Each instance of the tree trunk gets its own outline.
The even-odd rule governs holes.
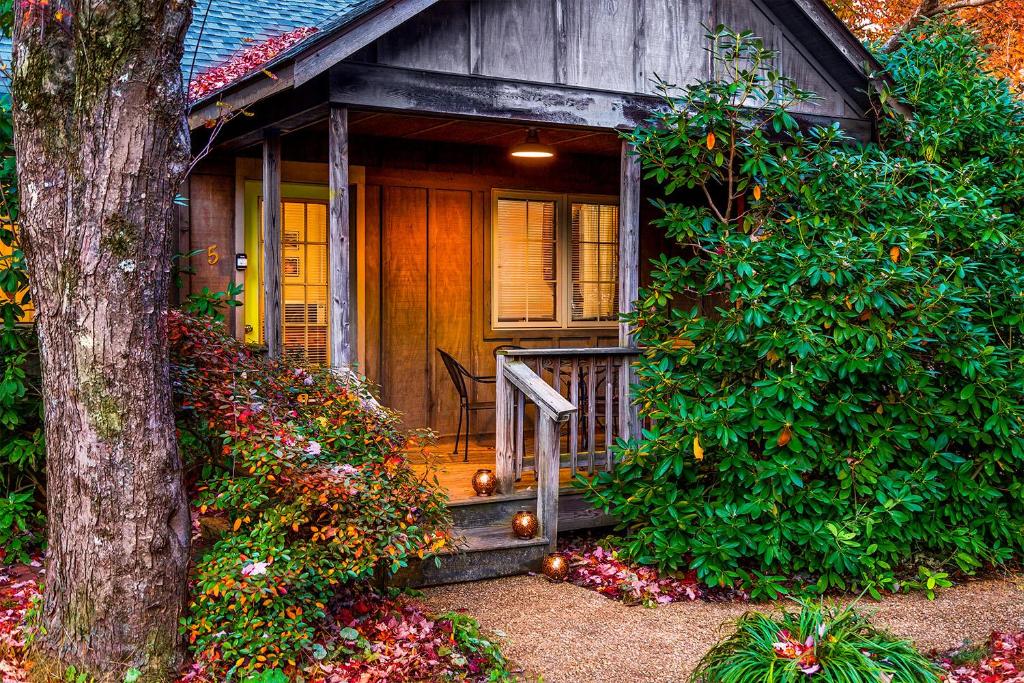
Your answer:
[[[176,442],[169,378],[166,318],[172,239],[171,221],[174,193],[188,165],[188,139],[180,65],[184,35],[192,15],[188,0],[31,0],[16,4],[13,84],[15,137],[25,250],[37,312],[46,418],[49,542],[41,632],[35,644],[36,678],[44,680],[73,666],[103,681],[122,682],[126,671],[135,668],[149,681],[170,679],[181,665],[184,651],[178,624],[185,608],[190,522]]]

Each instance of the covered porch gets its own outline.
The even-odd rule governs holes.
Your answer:
[[[643,229],[640,169],[616,130],[399,112],[330,105],[321,116],[286,131],[276,127],[240,136],[193,175],[192,190],[226,189],[214,174],[230,165],[233,181],[236,252],[245,256],[244,289],[234,320],[238,336],[265,346],[271,356],[351,370],[369,380],[381,405],[398,412],[406,430],[430,430],[437,439],[430,458],[449,497],[465,553],[413,582],[437,583],[527,570],[556,544],[558,531],[605,525],[613,521],[589,507],[569,484],[577,475],[590,476],[616,466],[610,450],[616,439],[637,433],[636,415],[628,400],[630,361],[635,355],[628,328],[617,321],[635,298],[649,258],[669,249],[656,232]],[[535,509],[541,524],[536,539],[521,541],[511,534],[507,518],[520,508]],[[498,494],[482,499],[471,489],[474,472],[490,468],[498,478]],[[533,136],[552,154],[545,158],[515,158],[509,151]],[[463,369],[462,385],[444,364],[442,350]]]

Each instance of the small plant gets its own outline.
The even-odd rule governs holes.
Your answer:
[[[907,641],[900,640],[874,627],[851,606],[842,608],[826,607],[819,603],[802,602],[800,612],[784,612],[775,618],[759,612],[748,613],[738,620],[735,632],[717,645],[702,659],[691,678],[691,683],[812,683],[816,681],[829,683],[939,683],[941,672]]]
[[[0,496],[0,562],[30,562],[30,552],[39,547],[40,540],[36,531],[42,527],[43,515],[34,505],[35,491],[28,490]]]
[[[951,588],[953,584],[947,572],[935,570],[923,566],[918,569],[918,578],[904,583],[904,589],[908,591],[919,591],[924,593],[929,600],[934,600],[939,589]]]

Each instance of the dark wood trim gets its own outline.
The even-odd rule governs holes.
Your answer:
[[[559,84],[565,84],[568,80],[568,38],[566,22],[567,9],[565,5],[566,0],[554,0],[555,34],[555,54],[554,58],[555,76],[554,81]]]
[[[618,293],[620,313],[631,313],[639,290],[639,243],[641,187],[641,165],[638,157],[633,154],[629,144],[623,140],[621,156],[620,194],[619,203],[619,252],[618,269],[619,289]],[[619,345],[625,347],[630,346],[632,341],[629,326],[625,323],[619,322]]]
[[[350,290],[352,279],[350,220],[348,112],[346,108],[334,106],[330,107],[328,139],[329,153],[328,245],[330,296],[330,327],[331,363],[333,367],[350,368],[355,358],[355,344],[352,321],[353,315]]]
[[[584,89],[569,86],[532,83],[485,77],[449,74],[367,64],[343,63],[332,68],[330,76],[330,101],[336,104],[366,109],[434,114],[476,119],[569,126],[590,129],[629,130],[645,121],[653,110],[663,105],[660,99],[653,96]],[[794,113],[796,119],[808,125],[825,125],[837,121],[855,139],[870,140],[874,125],[868,120]]]
[[[264,293],[264,342],[271,358],[279,358],[281,351],[281,197],[280,191],[281,173],[281,142],[279,130],[270,129],[265,132],[263,144],[263,170],[262,185],[263,207],[263,240],[264,244],[263,263]]]
[[[294,85],[300,86],[339,62],[438,2],[440,0],[397,0],[368,16],[348,26],[337,36],[324,42],[317,48],[296,58],[294,73]]]
[[[659,100],[651,96],[610,92],[475,76],[448,74],[366,64],[343,63],[331,68],[330,97],[332,102],[348,106],[399,111],[415,111],[472,118],[609,129],[629,129],[642,122]]]

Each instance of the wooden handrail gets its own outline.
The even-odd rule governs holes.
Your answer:
[[[557,356],[558,357],[590,357],[613,356],[639,356],[641,351],[638,347],[611,347],[573,348],[535,348],[513,349],[501,349],[497,351],[497,355],[503,355],[513,358],[528,358]]]
[[[507,380],[523,392],[530,401],[534,403],[543,414],[557,423],[565,422],[577,411],[576,407],[557,392],[546,382],[524,363],[520,361],[509,361],[504,364],[504,374]]]

